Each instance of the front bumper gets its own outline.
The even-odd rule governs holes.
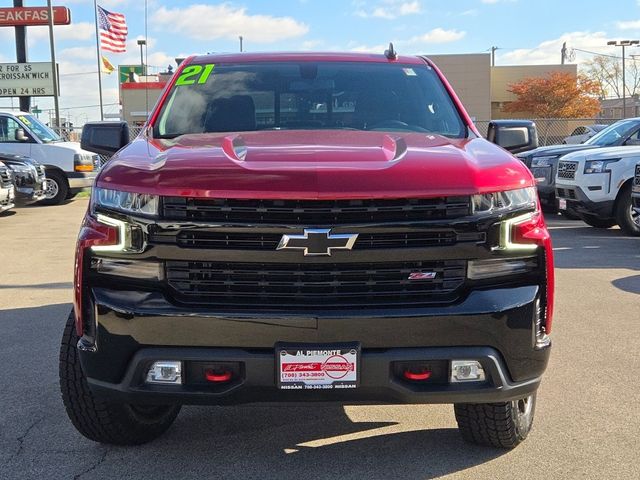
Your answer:
[[[15,196],[15,189],[13,185],[8,188],[0,188],[0,213],[9,210],[15,206],[14,202]]]
[[[22,206],[31,204],[45,199],[46,197],[45,191],[46,187],[46,180],[40,184],[33,187],[21,187],[16,189],[16,204]]]
[[[536,389],[548,362],[550,347],[536,347],[535,315],[539,286],[514,287],[472,291],[462,303],[440,307],[393,310],[336,311],[282,315],[267,313],[226,313],[179,307],[168,303],[160,293],[122,291],[94,288],[92,292],[96,326],[95,345],[84,337],[79,342],[80,359],[90,386],[95,393],[134,403],[231,404],[236,403],[322,401],[385,403],[435,403],[504,401],[524,397]],[[360,387],[354,390],[308,391],[281,391],[276,388],[275,344],[279,342],[304,343],[318,345],[341,342],[359,342],[362,347]],[[243,375],[225,386],[161,386],[144,384],[146,369],[154,360],[241,362]],[[393,363],[400,361],[452,360],[473,359],[481,362],[487,374],[486,383],[436,384],[415,385],[393,375]]]
[[[90,187],[92,186],[97,176],[97,172],[70,172],[66,174],[71,189],[80,189]]]
[[[591,200],[581,187],[571,184],[557,184],[556,195],[558,199],[563,199],[567,201],[567,207],[580,216],[595,217],[605,219],[609,219],[614,217],[614,208],[615,200],[611,200],[595,201]]]
[[[351,390],[278,390],[275,386],[276,371],[273,351],[254,351],[239,349],[165,348],[149,348],[138,351],[129,364],[123,379],[116,384],[89,378],[89,385],[92,391],[102,397],[121,402],[136,404],[214,404],[330,402],[351,403],[392,403],[413,404],[436,403],[484,403],[514,400],[528,396],[538,388],[540,381],[539,377],[513,383],[509,378],[506,367],[497,350],[485,347],[452,347],[448,348],[399,348],[380,350],[366,350],[362,352],[360,372],[361,380],[358,388]],[[224,385],[145,385],[141,381],[150,365],[156,360],[179,360],[183,362],[224,362],[241,364],[240,375]],[[487,377],[487,381],[450,384],[435,384],[410,382],[394,374],[394,363],[417,361],[424,362],[454,359],[477,359],[482,365]]]

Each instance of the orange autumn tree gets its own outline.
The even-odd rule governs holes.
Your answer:
[[[516,83],[509,85],[508,91],[516,95],[517,99],[509,103],[503,108],[503,112],[518,113],[526,112],[536,118],[594,118],[600,110],[600,103],[597,97],[600,90],[598,84],[583,75],[575,76],[569,73],[559,72],[554,72],[545,77],[536,77],[526,78]]]

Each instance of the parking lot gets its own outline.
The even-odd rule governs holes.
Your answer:
[[[640,238],[625,237],[619,229],[597,230],[577,221],[550,220],[556,254],[557,302],[553,333],[554,351],[539,394],[534,429],[525,443],[509,452],[467,445],[458,436],[452,406],[302,406],[280,407],[249,406],[222,408],[186,407],[167,435],[148,445],[132,448],[105,447],[81,438],[66,417],[59,394],[57,356],[62,329],[71,306],[74,241],[87,200],[79,199],[62,206],[25,208],[0,216],[0,466],[0,478],[243,478],[427,479],[432,478],[507,479],[562,478],[623,479],[640,478],[638,455],[640,448]]]

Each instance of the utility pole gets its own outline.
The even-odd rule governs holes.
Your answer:
[[[15,26],[16,54],[16,61],[19,63],[26,63],[28,60],[27,33],[26,26]],[[21,97],[19,99],[20,110],[26,112],[30,112],[31,97]],[[23,7],[23,0],[13,0],[14,7]]]
[[[55,125],[58,129],[57,133],[60,133],[60,115],[58,94],[59,90],[56,59],[54,37],[53,27],[54,23],[53,10],[51,0],[47,0],[49,20],[49,34],[51,54],[52,69],[54,92],[54,105],[56,118]]]
[[[494,67],[495,65],[495,52],[500,48],[496,46],[492,46],[491,49],[491,66]]]
[[[243,52],[243,36],[239,36],[240,50],[240,52]]]
[[[613,46],[618,46],[622,47],[622,89],[623,97],[622,118],[626,118],[626,83],[625,60],[625,49],[626,47],[640,44],[640,40],[623,40],[619,41],[608,41],[606,45]]]

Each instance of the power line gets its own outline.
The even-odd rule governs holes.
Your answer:
[[[573,50],[593,55],[606,57],[610,58],[614,58],[620,60],[623,58],[620,56],[602,53],[595,52],[587,50],[577,48],[573,48]],[[625,56],[625,59],[630,60],[637,61],[635,58]]]

